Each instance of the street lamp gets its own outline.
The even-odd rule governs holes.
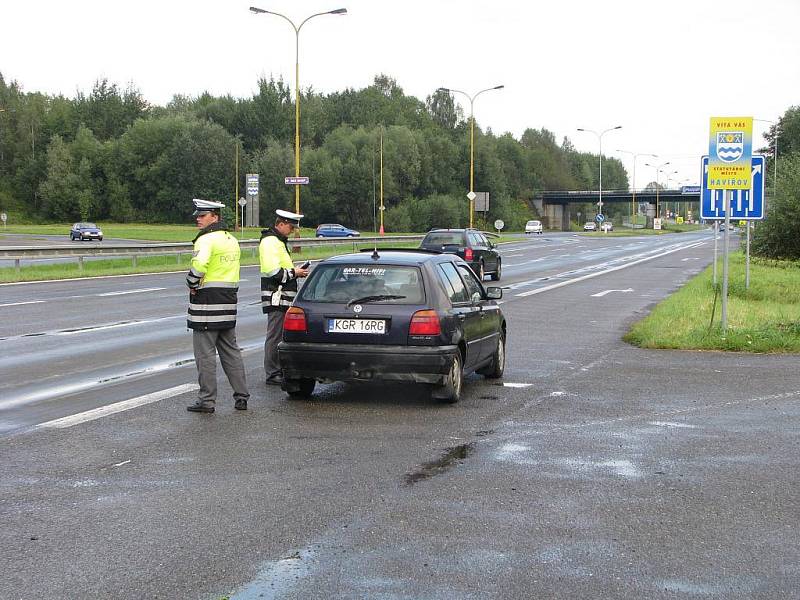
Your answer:
[[[656,169],[656,216],[660,219],[659,206],[659,174],[664,167],[671,164],[670,161],[665,162],[660,165],[656,165],[648,163],[645,163],[645,166],[651,167]]]
[[[599,195],[598,210],[599,214],[603,214],[602,201],[602,136],[606,133],[623,128],[619,125],[605,130],[599,133],[594,130],[583,128],[577,128],[577,131],[593,133],[598,138],[599,144]]]
[[[327,15],[343,15],[347,14],[347,8],[341,8],[330,11],[312,14],[296,26],[294,22],[283,14],[251,6],[249,10],[255,14],[269,14],[280,17],[287,21],[294,28],[296,39],[295,99],[296,101],[295,118],[295,177],[300,177],[300,101],[299,78],[299,36],[302,26],[311,19],[318,16]],[[295,212],[300,214],[300,184],[295,183]],[[299,238],[299,227],[295,232]]]
[[[474,200],[474,109],[474,100],[481,94],[488,91],[504,89],[504,85],[499,85],[494,87],[483,89],[471,96],[463,91],[455,89],[442,87],[438,88],[439,91],[450,93],[458,93],[468,97],[470,104],[470,178],[469,207],[469,227],[473,228]]]
[[[633,155],[633,180],[632,184],[633,189],[632,196],[632,202],[631,223],[633,227],[635,201],[636,191],[636,159],[640,156],[647,156],[655,158],[658,158],[658,156],[654,154],[646,153],[635,153],[617,148],[616,152],[620,152]]]

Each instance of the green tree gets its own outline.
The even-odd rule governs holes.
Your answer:
[[[797,225],[800,221],[800,151],[782,157],[778,175],[778,191],[772,199],[764,221],[755,229],[752,244],[753,253],[767,258],[796,260],[800,259],[800,238],[797,234]]]

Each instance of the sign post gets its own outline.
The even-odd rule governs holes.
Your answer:
[[[247,194],[247,200],[246,205],[248,206],[247,215],[248,216],[247,225],[253,227],[259,227],[259,174],[246,174]],[[242,225],[244,228],[244,219]]]
[[[727,299],[728,285],[730,209],[734,190],[749,190],[752,184],[751,168],[752,146],[752,117],[710,117],[709,154],[707,186],[710,190],[723,190],[725,197],[722,300],[721,327],[724,332],[727,328]]]
[[[241,231],[243,236],[244,224],[244,220],[245,206],[247,205],[247,201],[244,197],[240,197],[238,201],[239,206],[241,207],[242,219],[242,226],[240,230]]]

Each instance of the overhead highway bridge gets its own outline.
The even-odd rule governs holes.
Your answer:
[[[601,198],[598,190],[593,191],[544,191],[534,196],[534,204],[550,229],[569,230],[573,204],[597,204]],[[603,204],[617,204],[648,203],[646,213],[648,217],[648,225],[652,225],[652,219],[663,203],[698,203],[694,214],[699,214],[700,191],[699,186],[688,190],[684,189],[672,190],[655,190],[651,189],[633,190],[603,190],[602,195]]]

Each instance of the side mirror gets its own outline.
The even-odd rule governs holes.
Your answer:
[[[502,299],[503,291],[501,287],[492,286],[486,288],[486,295],[488,299],[495,300]]]

